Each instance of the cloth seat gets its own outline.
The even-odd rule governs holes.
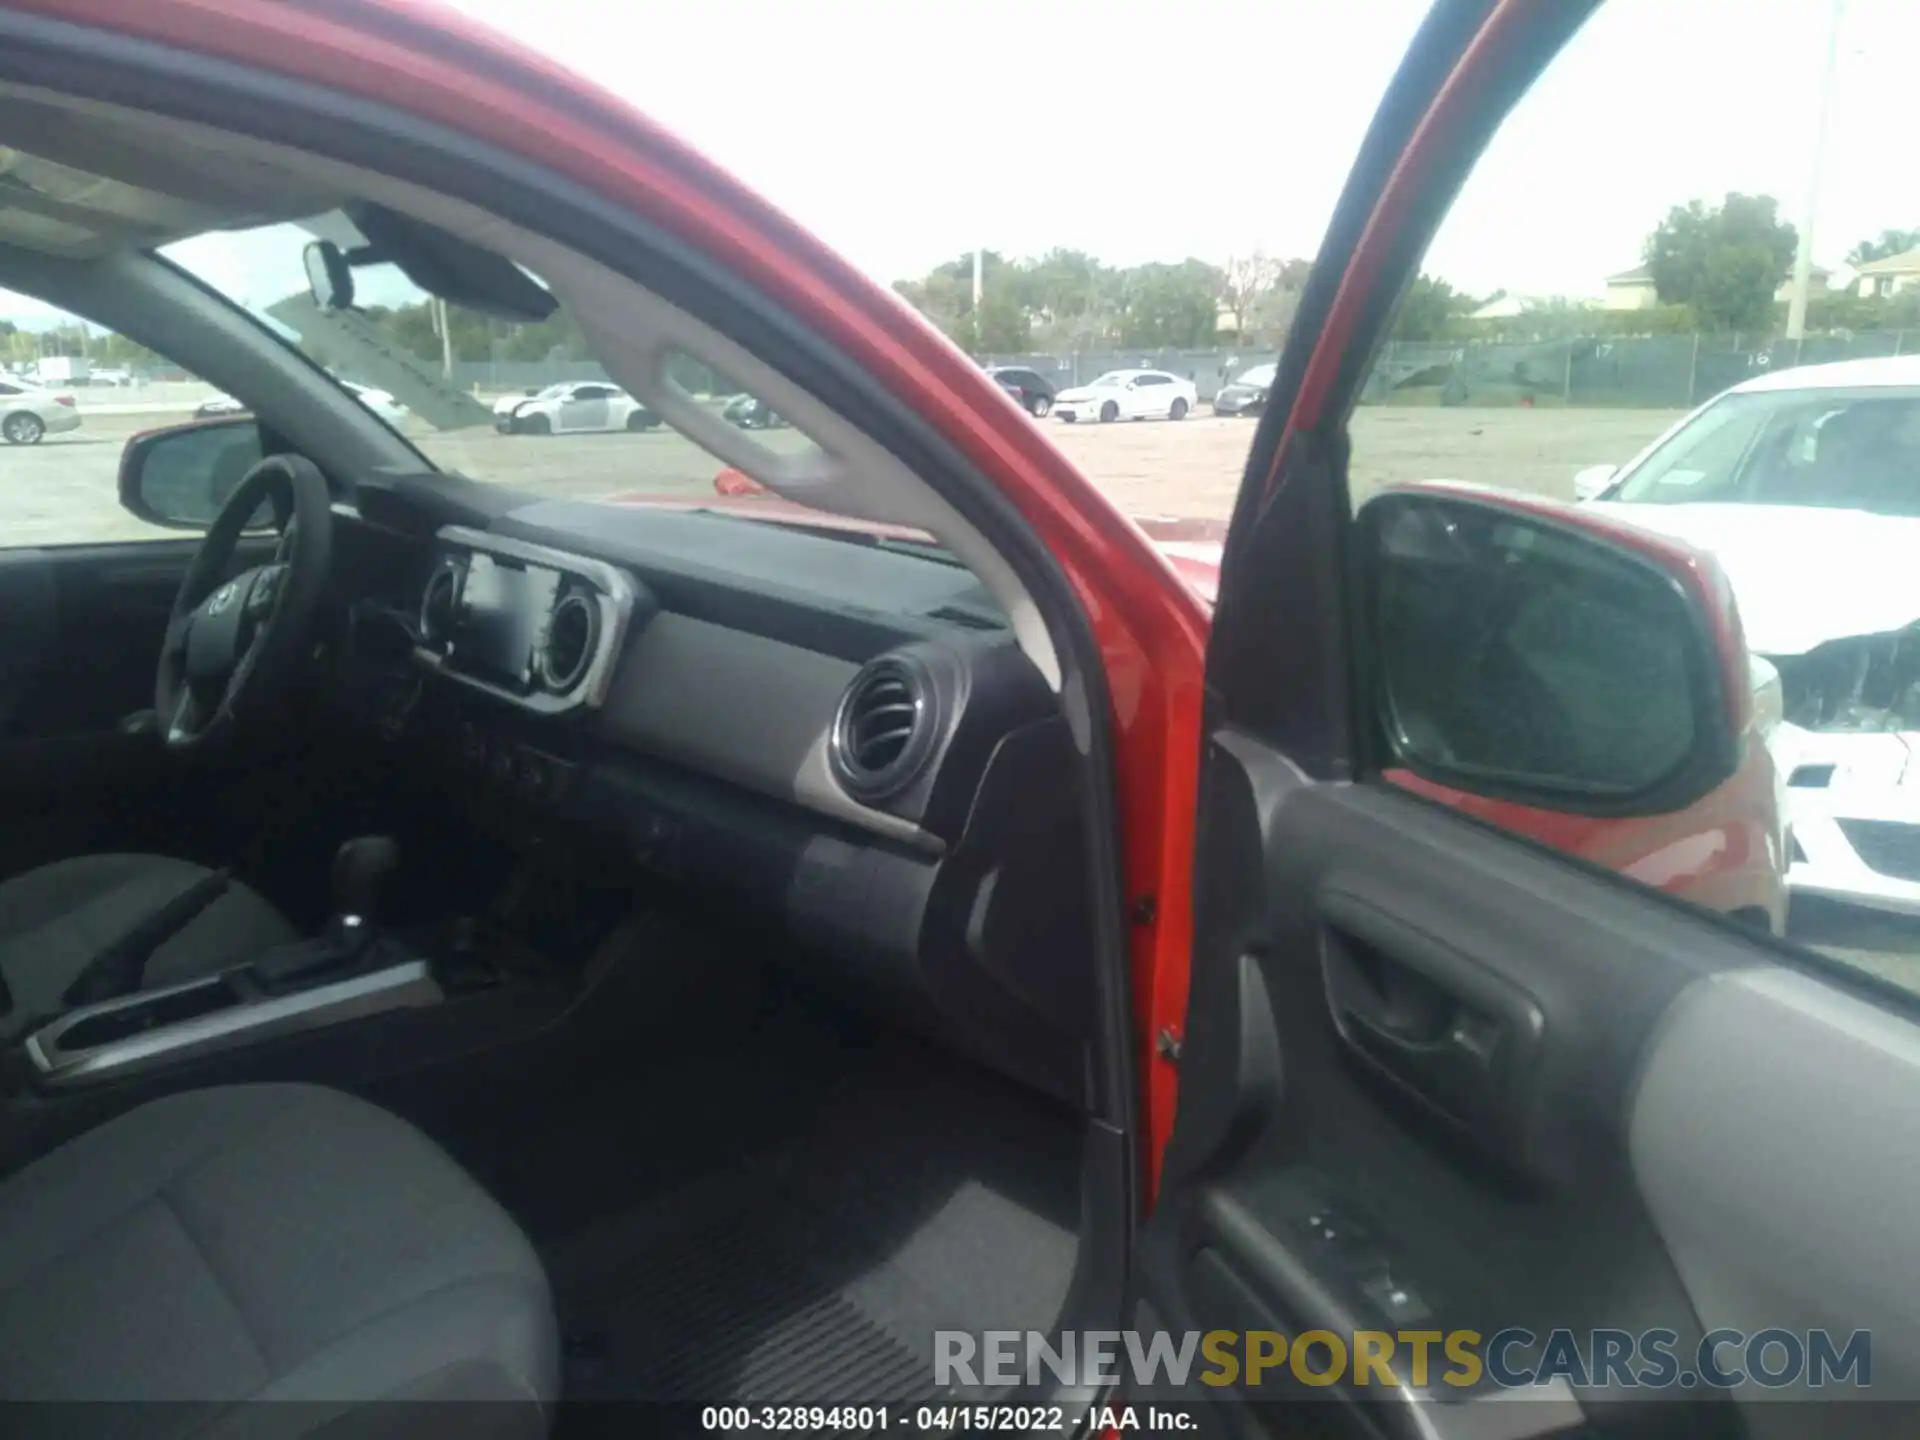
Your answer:
[[[62,996],[87,964],[141,919],[156,912],[211,872],[190,862],[153,855],[109,853],[54,862],[0,883],[0,974],[12,999],[11,1009],[0,1017],[0,1040],[10,1039],[67,1008]],[[152,989],[209,974],[300,936],[265,899],[235,883],[224,894],[151,954],[142,988]]]
[[[513,1220],[440,1149],[412,1126],[352,1096],[309,1085],[248,1085],[186,1092],[142,1106],[82,1135],[0,1183],[0,1402],[54,1402],[6,1408],[8,1435],[199,1437],[434,1434],[545,1435],[559,1386],[558,1332],[544,1268]]]

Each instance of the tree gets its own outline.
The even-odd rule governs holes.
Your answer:
[[[1219,276],[1218,268],[1192,258],[1176,264],[1153,263],[1128,270],[1123,284],[1119,342],[1126,349],[1178,348],[1211,345],[1217,340]]]
[[[1256,300],[1251,317],[1252,332],[1255,342],[1264,348],[1276,348],[1284,342],[1312,272],[1311,262],[1295,258],[1281,263],[1274,283]]]
[[[1455,321],[1478,307],[1473,299],[1456,291],[1449,282],[1422,273],[1416,277],[1401,300],[1391,331],[1393,339],[1412,341],[1436,341],[1447,337]]]
[[[562,308],[540,323],[508,323],[451,304],[446,310],[455,361],[482,362],[491,360],[529,362],[593,360],[592,352],[572,315]],[[362,312],[398,346],[434,368],[441,363],[443,352],[431,302],[422,301],[394,307],[368,306]]]
[[[1660,226],[1648,236],[1642,251],[1661,303],[1688,306],[1699,329],[1710,331],[1762,330],[1772,327],[1774,294],[1786,277],[1798,243],[1795,228],[1779,218],[1777,201],[1771,197],[1729,193],[1717,208],[1698,200],[1673,208]]]
[[[1025,297],[1031,311],[1033,324],[1041,342],[1068,350],[1088,349],[1114,342],[1120,277],[1085,251],[1055,248],[1037,260],[1023,263]]]
[[[1847,257],[1848,264],[1855,267],[1878,260],[1900,255],[1920,248],[1920,229],[1888,229],[1882,231],[1877,240],[1864,240],[1855,245]]]
[[[1230,257],[1220,269],[1219,313],[1230,320],[1236,347],[1247,344],[1254,312],[1261,300],[1279,280],[1279,265],[1257,249],[1243,257]]]
[[[895,282],[894,289],[966,351],[975,355],[1023,353],[1030,345],[1031,313],[1025,297],[1026,277],[1021,268],[1006,261],[997,252],[987,251],[982,254],[982,284],[979,314],[975,313],[972,294],[973,258],[971,253],[937,267],[921,280]]]

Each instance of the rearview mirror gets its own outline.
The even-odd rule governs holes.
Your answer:
[[[323,310],[345,310],[354,307],[355,287],[351,265],[339,246],[330,241],[317,240],[308,243],[303,249],[303,260],[310,293],[315,304]]]
[[[208,528],[239,484],[263,456],[262,436],[257,422],[249,416],[208,420],[134,435],[124,449],[118,476],[121,506],[148,523],[168,528],[200,531]],[[269,529],[276,521],[270,503],[265,503],[249,521],[246,529]]]
[[[1610,465],[1600,465],[1585,468],[1576,473],[1573,484],[1575,500],[1583,502],[1595,498],[1610,485],[1618,472],[1618,467]]]
[[[1600,816],[1655,815],[1683,809],[1732,777],[1742,761],[1752,701],[1749,662],[1730,591],[1714,560],[1700,552],[1568,505],[1435,483],[1386,491],[1361,508],[1356,523],[1363,686],[1378,742],[1390,762],[1433,784],[1544,809]]]

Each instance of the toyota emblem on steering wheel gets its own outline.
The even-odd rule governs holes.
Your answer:
[[[237,592],[237,582],[228,582],[212,595],[206,606],[206,612],[209,616],[221,614],[231,605]]]

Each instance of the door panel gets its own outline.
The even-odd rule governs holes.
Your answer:
[[[0,583],[11,595],[32,596],[31,608],[22,612],[9,605],[0,635],[0,674],[5,677],[4,707],[8,722],[0,732],[8,741],[110,730],[121,717],[152,705],[152,673],[169,610],[196,542],[186,541],[0,552]]]
[[[1792,1330],[1871,1331],[1876,1391],[1905,1400],[1920,1395],[1920,1326],[1911,1281],[1920,1271],[1920,1233],[1907,1198],[1920,1194],[1920,1026],[1810,977],[1781,969],[1744,969],[1694,985],[1672,1006],[1641,1070],[1629,1135],[1633,1172],[1705,1327],[1751,1328],[1755,1315]],[[1791,1425],[1767,1422],[1771,1407],[1755,1404],[1749,1416],[1755,1434],[1793,1433]]]
[[[1230,862],[1204,868],[1179,1117],[1143,1259],[1142,1287],[1171,1330],[1478,1330],[1672,1326],[1688,1351],[1705,1332],[1633,1174],[1629,1146],[1641,1053],[1675,999],[1694,983],[1753,963],[1740,940],[1679,909],[1643,915],[1639,897],[1386,788],[1316,785],[1258,741],[1230,731],[1215,735],[1205,770],[1206,855]],[[1368,984],[1400,1000],[1375,1009],[1426,1035],[1430,1059],[1410,1075],[1399,1054],[1353,1026],[1343,1011]],[[1535,1396],[1515,1408],[1531,1418],[1517,1433],[1544,1433],[1567,1417],[1563,1406]],[[1667,1407],[1678,1433],[1712,1433],[1708,1415]],[[1367,1411],[1392,1434],[1415,1413],[1379,1404]],[[1639,1434],[1661,1418],[1657,1409],[1626,1418]]]
[[[577,392],[558,407],[559,424],[557,428],[568,430],[601,430],[608,427],[610,412],[610,401],[602,390],[596,388],[586,392]]]
[[[198,541],[186,540],[0,551],[0,797],[9,821],[0,830],[0,878],[59,855],[109,848],[153,848],[180,827],[167,818],[182,800],[185,777],[165,756],[155,736],[128,734],[120,722],[153,705],[154,669],[171,604]],[[270,559],[272,540],[244,541],[236,568]]]

